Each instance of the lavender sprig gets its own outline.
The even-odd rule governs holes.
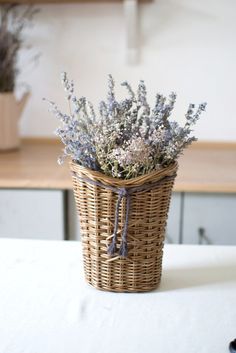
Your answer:
[[[106,174],[118,178],[127,179],[148,173],[154,170],[158,170],[176,161],[185,148],[197,139],[191,135],[192,129],[206,108],[206,103],[200,104],[197,108],[191,103],[185,116],[186,120],[184,126],[180,126],[176,121],[171,121],[170,117],[176,101],[176,93],[172,92],[168,98],[160,94],[156,94],[156,101],[152,111],[147,101],[147,93],[144,81],[140,80],[136,95],[126,80],[122,85],[127,89],[129,97],[117,102],[115,95],[115,83],[112,76],[108,75],[108,88],[107,101],[101,101],[99,105],[99,115],[95,113],[92,103],[84,97],[76,98],[74,91],[74,83],[68,79],[67,75],[63,72],[62,81],[69,104],[69,113],[62,113],[54,102],[49,101],[50,109],[60,121],[61,125],[55,132],[60,138],[65,146],[62,155],[57,162],[62,163],[67,155],[79,164],[90,169],[101,171]]]

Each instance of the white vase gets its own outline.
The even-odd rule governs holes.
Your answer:
[[[19,120],[22,113],[24,109],[26,103],[29,97],[29,93],[25,93],[21,100],[17,101],[13,93],[9,92],[10,93],[0,93],[0,150],[8,150],[15,149],[19,148],[20,144],[19,127]]]

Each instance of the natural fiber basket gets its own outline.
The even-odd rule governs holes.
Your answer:
[[[162,267],[162,252],[165,235],[165,230],[172,189],[178,165],[174,163],[170,166],[159,171],[128,180],[121,180],[106,176],[99,172],[91,171],[71,161],[70,165],[72,173],[74,192],[79,217],[82,236],[84,266],[85,276],[88,283],[99,289],[118,292],[138,292],[149,291],[157,287],[160,283]],[[122,232],[127,222],[127,257],[119,256],[119,249],[122,243]],[[117,252],[112,256],[108,255],[107,249],[114,239],[114,229],[116,221],[118,229],[116,239]],[[117,190],[134,191],[129,195],[130,203],[129,212],[127,217],[127,194],[120,194]],[[119,196],[120,202],[117,207]]]

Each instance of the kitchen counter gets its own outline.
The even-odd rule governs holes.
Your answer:
[[[70,173],[66,162],[62,167],[57,164],[57,157],[61,154],[62,146],[58,141],[47,139],[24,139],[20,151],[0,152],[0,188],[21,188],[54,189],[72,189],[72,183]],[[229,143],[197,142],[188,148],[180,158],[178,175],[174,187],[174,191],[179,192],[193,192],[236,193],[236,143]]]
[[[164,249],[163,278],[159,289],[148,293],[122,294],[98,291],[86,284],[83,277],[81,247],[80,242],[46,241],[0,239],[0,353],[34,352],[53,353],[79,353],[119,353],[123,352],[132,353],[174,353],[224,353],[228,352],[228,344],[236,335],[236,247],[213,246],[166,245]]]
[[[40,139],[37,138],[33,139],[24,139],[19,150],[15,150],[6,152],[0,152],[0,188],[7,188],[50,189],[72,189],[72,183],[69,170],[66,163],[61,166],[58,165],[57,160],[58,156],[62,154],[62,150],[63,146],[56,139]]]

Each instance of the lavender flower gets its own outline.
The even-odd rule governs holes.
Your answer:
[[[125,82],[121,83],[122,86],[126,87],[129,94],[133,102],[134,100],[135,102],[135,95],[130,85],[127,81],[123,81]]]
[[[118,178],[127,179],[148,173],[154,170],[158,170],[174,162],[188,145],[195,141],[195,137],[191,136],[192,128],[206,108],[206,103],[202,103],[196,108],[194,104],[189,105],[184,126],[180,126],[176,121],[171,121],[170,117],[176,101],[176,93],[172,92],[167,98],[160,94],[156,94],[156,101],[152,111],[147,101],[147,93],[144,81],[140,80],[136,96],[129,83],[125,81],[121,85],[127,89],[129,97],[119,102],[115,96],[115,83],[112,76],[108,75],[108,92],[106,101],[101,101],[99,105],[99,115],[95,113],[93,106],[85,97],[77,98],[74,93],[74,83],[68,79],[66,73],[62,73],[61,78],[69,105],[69,113],[62,113],[54,102],[49,101],[50,109],[58,119],[61,125],[55,132],[61,139],[64,145],[63,155],[58,158],[58,163],[62,164],[67,155],[79,164],[90,169],[100,171],[106,174]]]

